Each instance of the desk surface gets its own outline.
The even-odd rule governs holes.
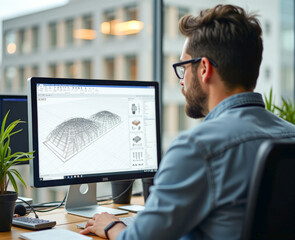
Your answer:
[[[65,212],[64,208],[60,208],[46,213],[38,213],[38,216],[43,219],[51,220],[56,221],[57,225],[53,228],[67,229],[73,231],[78,232],[82,229],[77,228],[76,224],[79,223],[85,222],[89,220],[89,218],[82,217],[69,214]],[[19,239],[20,232],[21,233],[28,232],[32,231],[26,229],[12,226],[11,231],[9,232],[0,232],[0,240]],[[131,204],[134,204],[143,205],[144,199],[143,201],[143,197],[132,197],[131,202]],[[107,207],[116,208],[119,206],[125,205],[123,204],[109,204],[103,206]],[[120,217],[124,217],[133,216],[136,214],[134,213],[129,212],[128,214],[120,215],[118,216]],[[94,239],[104,239],[99,237],[95,236],[90,236]],[[32,213],[28,216],[33,217],[35,216]]]

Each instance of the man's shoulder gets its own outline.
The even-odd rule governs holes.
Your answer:
[[[191,129],[181,133],[174,143],[175,144],[181,144],[183,143],[195,145],[197,144],[200,148],[205,149],[209,152],[222,151],[219,149],[227,149],[241,143],[261,139],[295,137],[295,125],[289,123],[267,111],[265,109],[259,110],[243,109],[242,111],[234,109],[224,113],[217,118],[204,121]]]

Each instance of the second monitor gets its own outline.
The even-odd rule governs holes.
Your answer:
[[[35,157],[32,163],[32,184],[36,187],[41,187],[67,185],[76,188],[75,184],[153,177],[159,166],[160,158],[159,101],[158,83],[154,82],[95,80],[39,78],[31,78],[29,82],[28,104],[31,141],[30,149],[35,151]],[[79,213],[85,208],[89,209],[89,205],[97,205],[95,200],[88,200],[75,189],[69,193],[66,208],[73,214],[84,215]],[[88,204],[83,206],[83,202]]]
[[[12,153],[19,152],[29,152],[28,131],[28,126],[27,122],[28,118],[27,109],[27,95],[4,95],[0,94],[0,125],[2,125],[2,122],[6,114],[9,112],[6,122],[6,127],[11,123],[15,121],[20,119],[22,122],[18,124],[15,128],[15,130],[22,130],[18,134],[11,136],[10,143],[11,151]],[[28,161],[20,163],[23,164],[28,163]]]

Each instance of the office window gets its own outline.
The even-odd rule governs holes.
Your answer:
[[[266,21],[265,24],[264,31],[265,29],[265,34],[268,35],[271,33],[271,25],[269,21]]]
[[[32,39],[33,43],[32,41],[32,46],[33,52],[37,52],[39,47],[39,28],[40,27],[36,26],[32,28],[32,37],[33,35]]]
[[[5,89],[7,92],[11,92],[14,84],[17,84],[14,81],[15,77],[16,79],[17,71],[15,67],[9,67],[4,70],[5,80]]]
[[[185,15],[189,14],[189,9],[185,7],[178,7],[178,19],[177,17],[178,21]],[[178,35],[181,35],[180,31],[178,29]]]
[[[178,25],[178,20],[180,15],[179,10],[179,8],[173,5],[167,4],[164,9],[164,13],[165,15],[163,16],[164,24],[163,22],[164,27],[164,31],[165,37],[173,39],[178,38],[179,34],[178,28],[174,27]]]
[[[106,58],[105,61],[105,67],[106,65],[105,69],[106,73],[105,76],[106,74],[106,79],[115,79],[114,77],[115,67],[114,58]]]
[[[49,26],[49,47],[52,48],[56,48],[57,46],[57,23],[53,22],[55,23],[50,23]]]
[[[113,8],[109,9],[104,11],[104,17],[105,21],[110,21],[115,20],[115,9]]]
[[[66,65],[66,77],[71,78],[77,77],[76,76],[76,70],[77,72],[76,66],[74,62],[67,62]]]
[[[92,68],[92,64],[91,60],[85,60],[82,62],[83,70],[83,78],[87,78],[88,79],[92,78],[93,75],[92,70],[93,72]]]
[[[130,36],[135,35],[139,33],[141,29],[140,30],[141,23],[142,22],[138,21],[138,10],[136,5],[132,5],[124,8],[125,16],[125,21],[122,23],[120,24],[126,24],[122,26],[121,29],[122,31],[125,27],[126,30],[121,32],[120,34]]]
[[[3,41],[3,45],[5,49],[5,54],[6,56],[15,54],[17,50],[16,35],[17,34],[13,31],[6,31],[4,34]]]
[[[265,70],[265,76],[266,80],[269,80],[271,77],[271,69],[268,67],[266,67]]]
[[[132,80],[137,80],[137,61],[136,56],[127,56],[126,59],[126,67],[127,79]]]
[[[179,86],[179,79],[177,78],[173,68],[171,72],[171,69],[173,64],[180,61],[180,56],[178,55],[168,54],[164,56],[163,61],[163,84],[168,87],[178,88]]]
[[[109,10],[105,10],[103,14],[103,18],[104,20],[100,27],[101,33],[104,34],[105,37],[112,37],[114,35],[115,31],[115,23],[116,25],[115,16],[115,10],[113,9],[107,9]]]
[[[39,67],[37,65],[33,65],[32,68],[32,77],[38,77],[39,75]]]
[[[23,29],[19,30],[19,35],[18,33],[19,37],[19,41],[18,43],[19,49],[19,53],[22,54],[24,53],[25,43],[25,31],[26,30]]]
[[[286,99],[294,99],[293,95],[294,93],[295,84],[293,80],[293,78],[294,70],[292,66],[288,66],[287,64],[284,66],[282,66],[282,70],[281,71],[282,77],[281,86],[280,86],[282,89],[282,96]]]
[[[66,41],[67,45],[69,45],[73,44],[74,40],[74,21],[73,19],[69,19],[67,20],[66,21]]]
[[[24,91],[26,86],[25,85],[25,80],[26,82],[25,77],[25,71],[24,67],[20,67],[19,70],[19,87],[20,91]]]
[[[165,34],[163,34],[166,38],[169,33],[169,29],[168,31],[169,27],[169,6],[166,4],[163,9],[163,33]]]
[[[83,16],[83,27],[86,29],[93,29],[93,19],[91,15],[85,15],[87,16]]]
[[[137,20],[138,20],[138,13],[137,6],[133,5],[131,6],[129,6],[125,7],[125,9],[126,21]]]
[[[48,69],[48,73],[49,77],[57,77],[57,65],[54,63],[53,63],[49,65]]]
[[[178,10],[178,21],[182,18],[180,17],[184,17],[183,16],[188,14],[189,12],[189,8],[183,7],[179,7]]]
[[[106,36],[120,36],[133,35],[138,33],[143,29],[144,25],[145,24],[141,21],[137,20],[138,16],[137,17],[138,14],[137,7],[132,5],[133,6],[128,6],[124,8],[110,9],[104,11],[104,20],[101,24],[100,29],[102,34]]]
[[[279,36],[279,42],[278,42],[281,47],[280,55],[280,66],[275,66],[280,68],[280,74],[279,78],[281,91],[280,95],[287,98],[291,99],[295,99],[295,91],[294,68],[294,0],[283,0],[279,2],[280,6],[280,16],[279,23],[280,27]]]
[[[93,29],[93,19],[92,15],[84,15],[82,19],[83,29],[88,30],[88,32],[84,33],[88,35],[89,33],[89,37],[88,38],[84,38],[84,43],[90,43],[93,39],[94,41],[94,39],[92,35],[94,34]]]
[[[282,40],[281,45],[282,43],[282,50],[286,51],[287,52],[292,52],[292,51],[294,48],[294,33],[293,29],[286,29],[282,31],[281,40]]]
[[[186,121],[187,123],[187,120],[185,112],[185,106],[183,105],[179,105],[178,108],[179,108],[178,111],[178,131],[182,131],[186,130],[188,126],[187,127]]]

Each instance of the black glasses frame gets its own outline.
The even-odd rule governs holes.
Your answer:
[[[183,72],[183,76],[181,76],[183,77],[179,76],[178,70],[177,72],[177,67],[190,63],[195,63],[200,61],[203,57],[197,57],[199,58],[194,58],[189,60],[180,62],[173,64],[173,67],[176,75],[179,79],[183,79],[184,77],[184,70]],[[211,64],[215,67],[217,67],[217,64],[213,61],[207,58],[210,63]]]

